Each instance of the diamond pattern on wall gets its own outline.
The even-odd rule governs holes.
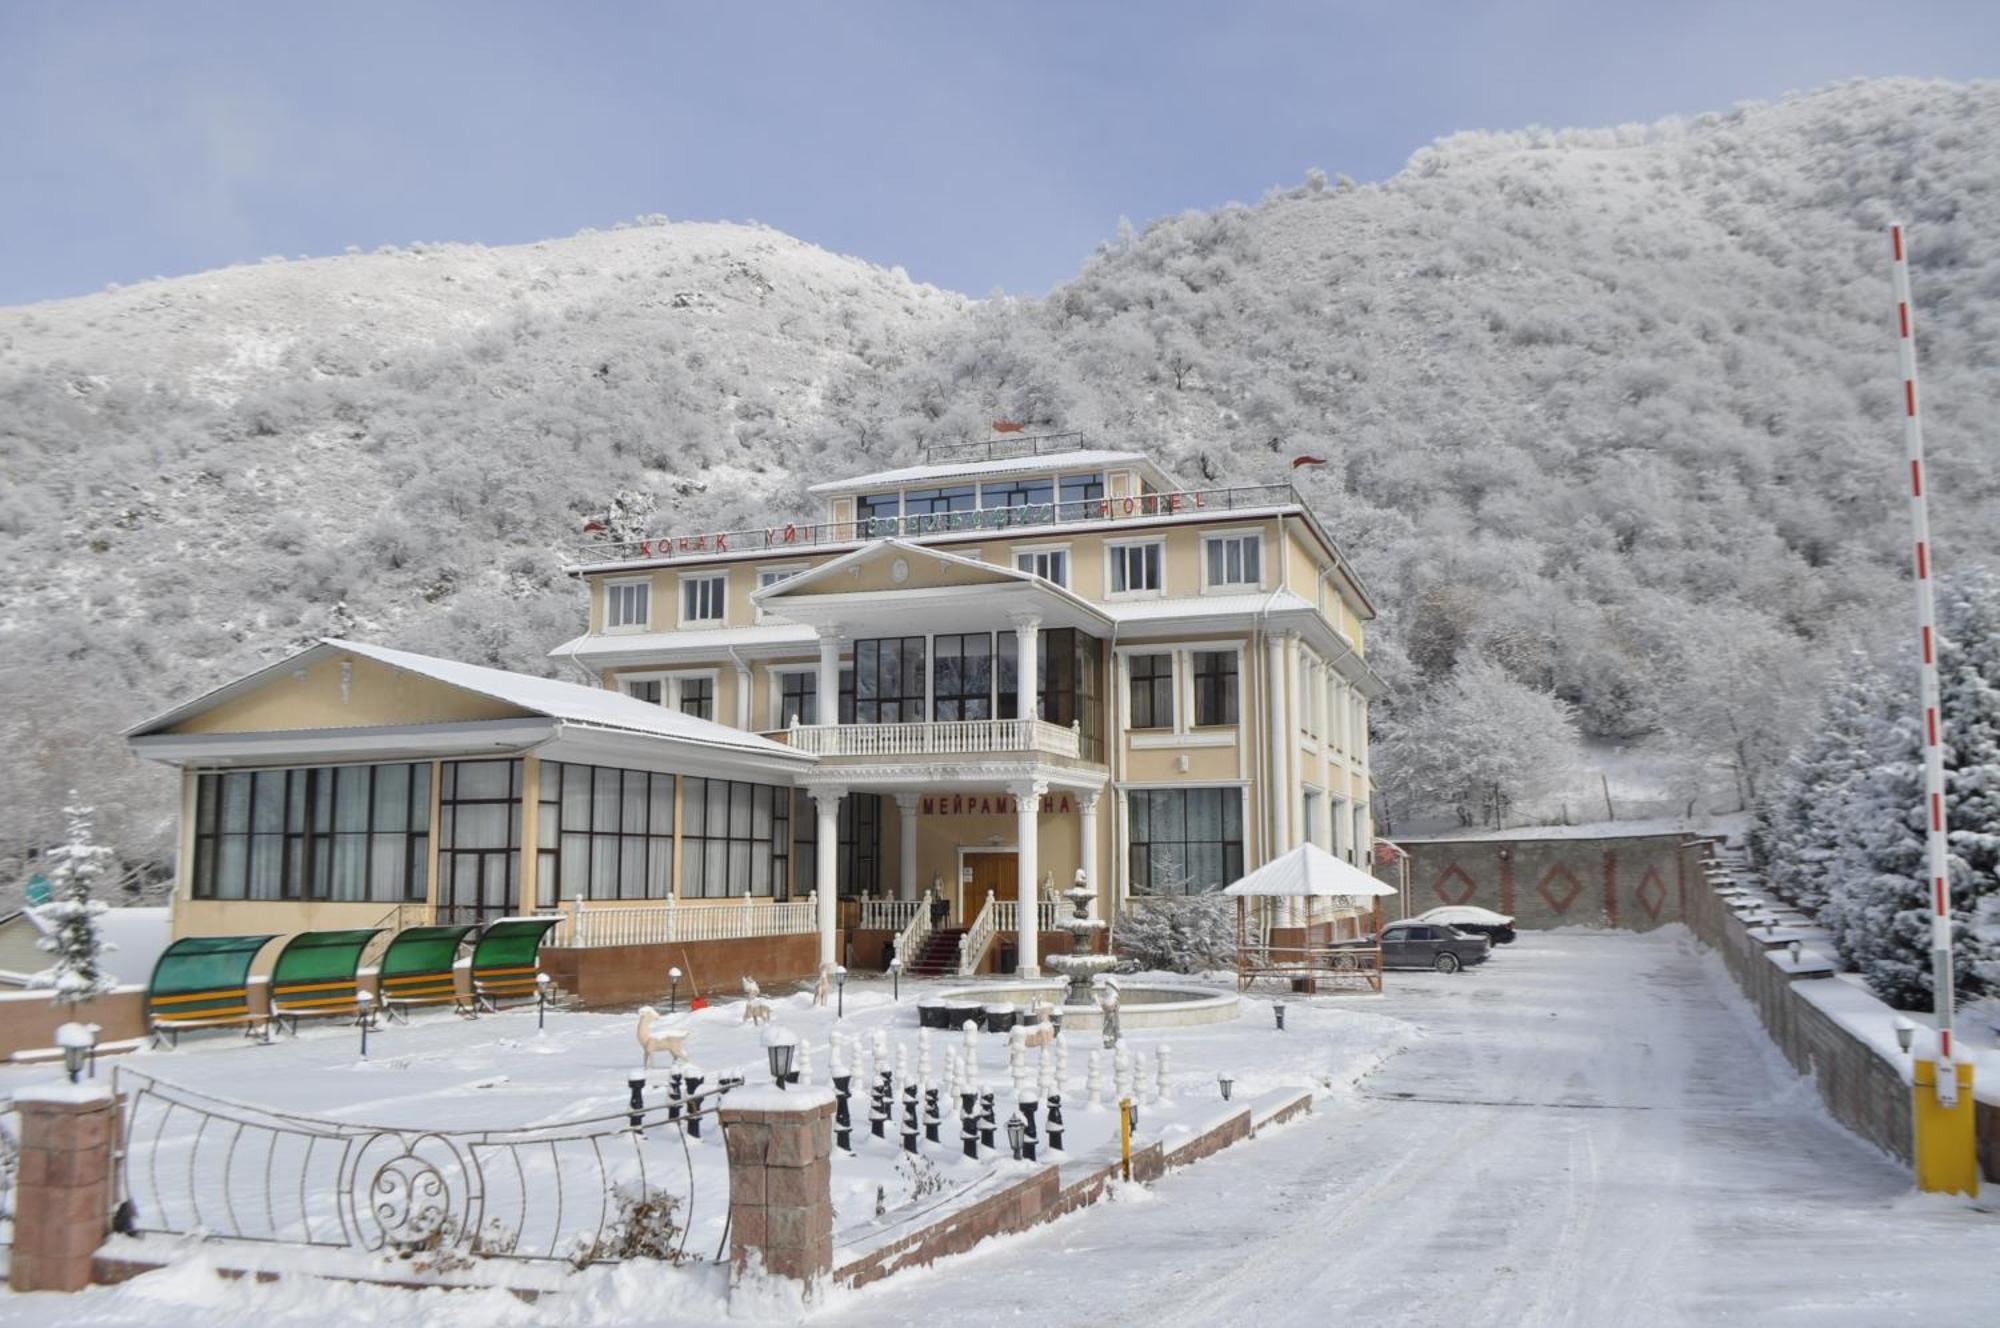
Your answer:
[[[1656,867],[1649,866],[1635,894],[1638,901],[1652,919],[1657,921],[1661,915],[1667,893],[1667,887]]]
[[[1542,877],[1535,890],[1555,913],[1565,913],[1584,888],[1583,882],[1566,866],[1559,863],[1550,868]]]
[[[1433,891],[1442,902],[1449,905],[1462,905],[1471,899],[1477,890],[1477,883],[1457,864],[1453,863],[1442,872],[1434,883]]]

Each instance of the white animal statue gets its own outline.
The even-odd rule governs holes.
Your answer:
[[[688,1031],[685,1027],[669,1027],[657,1026],[662,1018],[654,1008],[645,1005],[638,1010],[637,1039],[642,1049],[644,1068],[653,1068],[655,1054],[661,1051],[668,1052],[675,1063],[684,1063],[687,1059],[684,1046]]]
[[[828,1002],[835,966],[831,963],[822,963],[819,967],[812,1002],[814,1007],[824,1007]]]
[[[1056,1031],[1053,1021],[1053,1006],[1046,1002],[1037,1002],[1034,1008],[1036,1023],[1027,1030],[1022,1039],[1023,1048],[1034,1048],[1046,1046],[1056,1041]]]
[[[771,1018],[771,1009],[768,1003],[761,995],[761,989],[754,979],[746,976],[742,981],[746,999],[741,1022],[760,1025],[767,1024]]]

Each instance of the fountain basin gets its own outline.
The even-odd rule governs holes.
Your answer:
[[[1120,1027],[1125,1032],[1226,1022],[1240,1016],[1240,1001],[1237,994],[1207,987],[1156,982],[1118,982]],[[996,982],[946,990],[931,998],[948,1008],[1012,1005],[1021,1007],[1023,1022],[1029,1017],[1026,1011],[1038,1002],[1048,1002],[1060,1011],[1063,1030],[1099,1031],[1102,1026],[1102,1013],[1097,1005],[1062,1005],[1066,984],[1058,981]]]

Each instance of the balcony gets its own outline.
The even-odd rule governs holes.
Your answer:
[[[1306,506],[1291,483],[1170,491],[1112,498],[927,513],[841,522],[793,523],[730,531],[695,533],[585,544],[579,551],[580,566],[638,560],[661,561],[708,558],[720,554],[836,548],[882,538],[924,539],[957,533],[1014,532],[1082,524],[1140,522],[1164,517]]]
[[[884,757],[953,756],[1026,753],[1077,760],[1080,755],[1080,730],[1040,720],[999,719],[985,720],[797,726],[765,735],[820,757]]]

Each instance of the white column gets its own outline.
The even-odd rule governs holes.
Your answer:
[[[747,731],[752,728],[752,704],[753,676],[750,668],[747,664],[737,663],[736,668],[737,699],[736,704],[736,728]]]
[[[1274,859],[1290,847],[1290,812],[1293,794],[1288,775],[1287,753],[1292,739],[1287,719],[1288,687],[1284,671],[1289,642],[1284,634],[1267,634],[1266,696],[1268,700],[1267,745],[1270,786],[1267,801],[1269,812],[1269,859]],[[1281,901],[1278,909],[1280,925],[1289,925],[1290,901]]]
[[[894,796],[899,815],[900,850],[899,855],[899,897],[904,900],[918,899],[916,876],[917,844],[917,822],[919,795],[912,793],[898,793]]]
[[[1017,716],[1024,721],[1038,719],[1038,632],[1040,619],[1037,615],[1024,613],[1013,615],[1017,639]]]
[[[1009,785],[1009,791],[1016,801],[1017,839],[1017,923],[1018,977],[1029,978],[1039,977],[1037,886],[1039,872],[1038,851],[1038,822],[1040,797],[1048,790],[1045,781],[1028,781]]]
[[[837,920],[838,813],[844,789],[837,787],[817,787],[810,790],[816,809],[817,837],[815,859],[821,965],[838,963],[836,942]]]
[[[1099,853],[1097,812],[1100,793],[1091,791],[1079,795],[1077,801],[1079,812],[1080,840],[1080,865],[1084,875],[1084,884],[1096,895],[1098,888],[1098,859]],[[1109,916],[1110,909],[1100,906],[1096,916],[1103,918]]]
[[[817,629],[819,641],[819,653],[815,723],[825,725],[838,723],[839,689],[839,652],[840,632],[835,628],[821,627]]]

